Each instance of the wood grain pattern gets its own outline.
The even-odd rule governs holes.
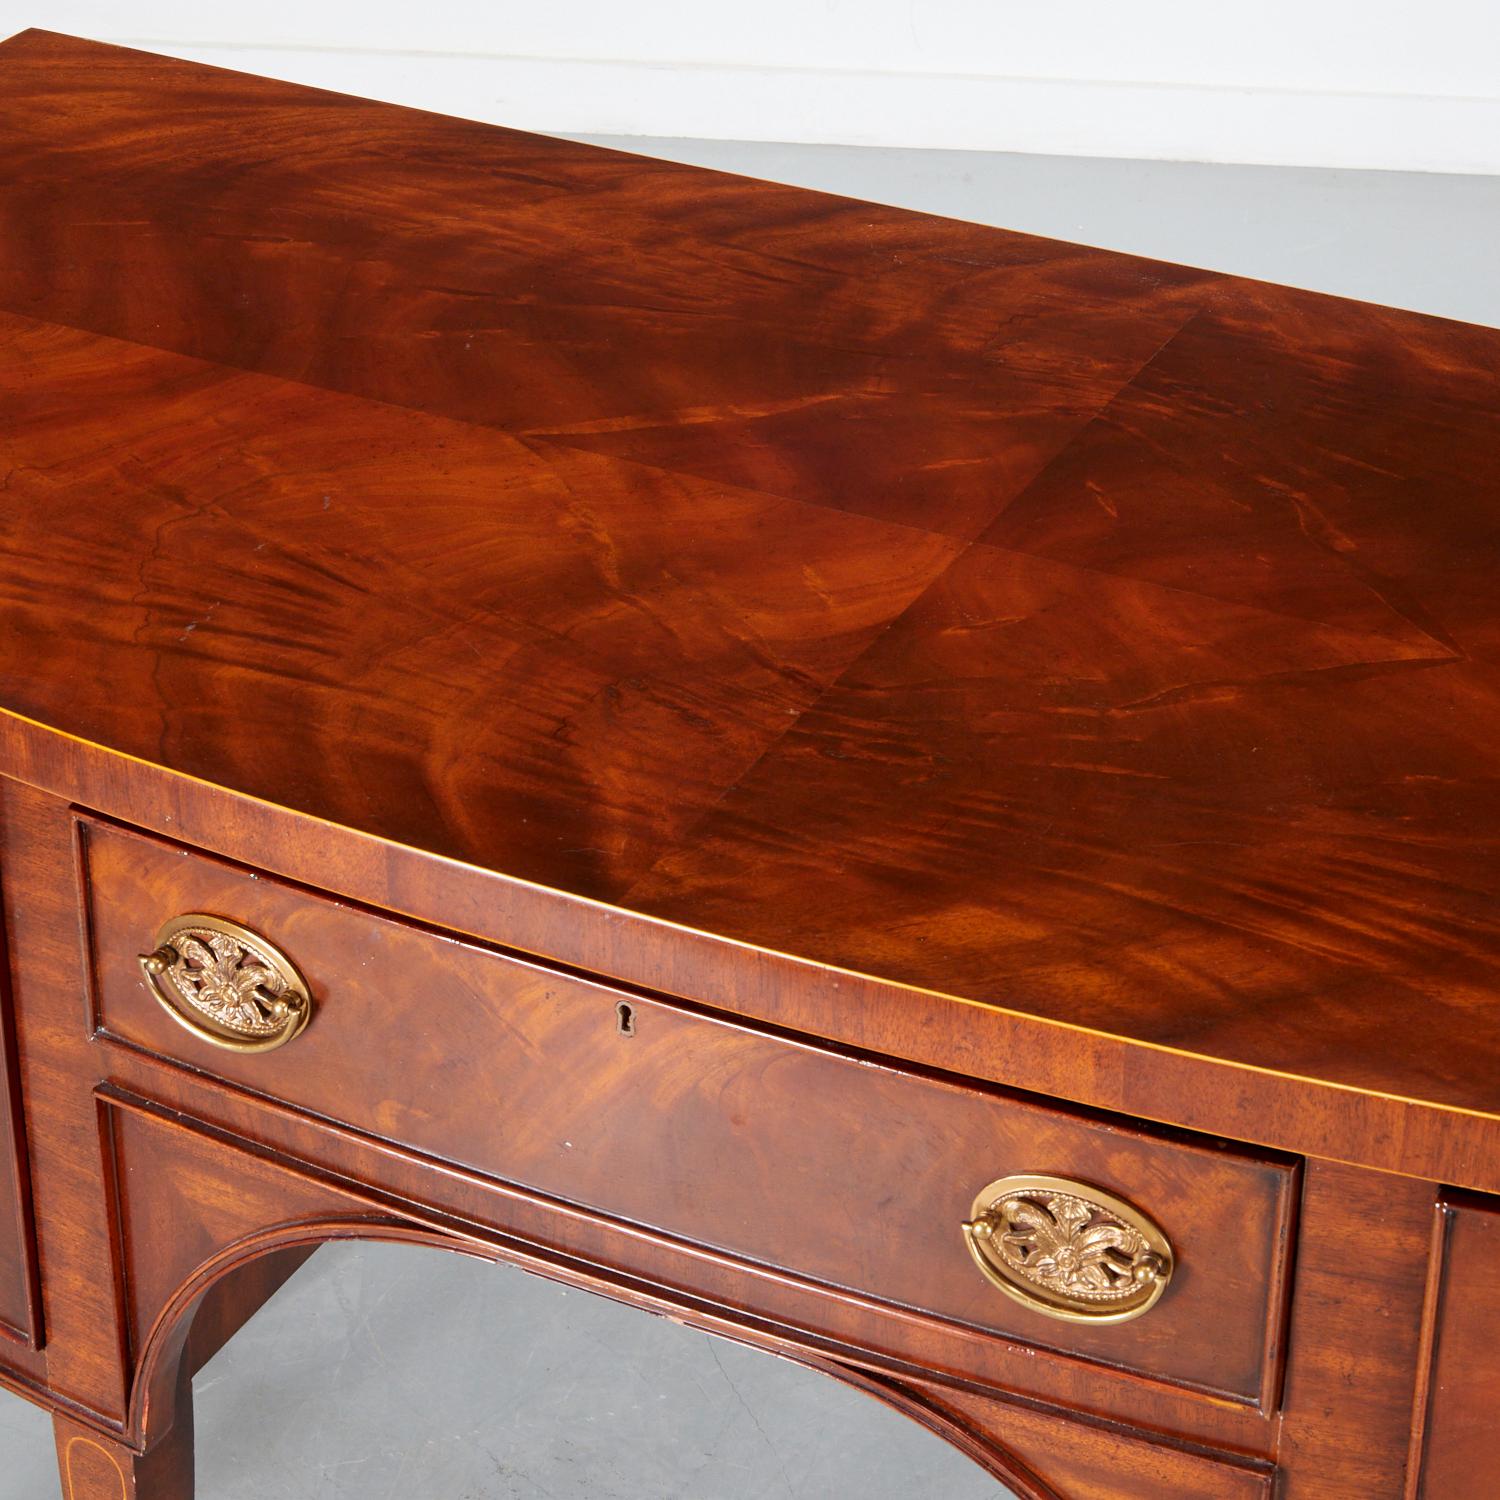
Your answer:
[[[67,806],[0,778],[0,859],[12,1002],[15,1014],[27,1144],[47,1337],[43,1375],[47,1396],[74,1417],[87,1417],[103,1428],[116,1428],[125,1421],[128,1385],[112,1205],[113,1188],[106,1176],[98,1107],[93,1095],[102,1061],[89,1033],[82,934],[73,897],[61,889],[72,862],[72,820]]]
[[[1500,1250],[1500,1211],[1494,1201],[1449,1193],[1436,1205],[1438,1246],[1431,1273],[1433,1279],[1427,1367],[1415,1416],[1409,1496],[1414,1500],[1486,1500],[1495,1493],[1500,1466],[1495,1449],[1495,1410],[1500,1391],[1500,1293],[1496,1288],[1495,1266]]]
[[[84,1317],[94,1286],[54,1280],[64,1325],[56,1373],[135,1367],[159,1315],[197,1259],[248,1235],[275,1253],[323,1235],[316,1222],[359,1220],[372,1228],[400,1217],[416,1235],[476,1242],[476,1226],[486,1224],[484,1252],[730,1333],[897,1383],[913,1406],[936,1401],[960,1426],[969,1402],[960,1374],[973,1360],[915,1321],[895,1327],[847,1298],[450,1169],[124,1046],[89,1042],[81,944],[67,941],[77,898],[69,859],[74,823],[65,806],[6,783],[3,855],[15,934],[23,1059],[52,1105],[34,1143],[46,1168],[56,1165],[81,1094],[91,1116],[100,1083],[164,1105],[125,1108],[135,1125],[120,1157],[114,1218],[141,1226],[118,1250],[128,1336],[122,1341],[107,1319]],[[1047,1500],[1152,1482],[1163,1499],[1255,1493],[1273,1456],[1290,1484],[1319,1496],[1347,1464],[1351,1496],[1400,1474],[1417,1361],[1417,1334],[1433,1196],[1420,1184],[1313,1163],[1304,1206],[1286,1418],[1255,1430],[1223,1407],[1116,1375],[1113,1389],[1079,1365],[1041,1355],[998,1357],[992,1371],[1002,1387],[1063,1404],[1095,1424],[1075,1441],[1063,1417],[1039,1421],[1031,1460],[1050,1453],[1057,1489],[1036,1489]],[[43,1227],[62,1268],[88,1266],[94,1196],[84,1150],[80,1167],[39,1198]],[[130,1442],[160,1442],[174,1409],[160,1385],[147,1422],[147,1382],[121,1374],[134,1399]],[[1029,1473],[1024,1420],[1012,1417],[984,1440]],[[182,1344],[152,1369],[168,1389],[186,1364]],[[1349,1228],[1367,1217],[1375,1228],[1351,1272]],[[192,1116],[215,1124],[190,1130]]]
[[[1500,1192],[1500,1117],[1401,1097],[1352,1092],[1327,1081],[1244,1069],[1194,1053],[1138,1043],[991,1005],[972,1004],[730,942],[468,866],[447,862],[333,824],[311,824],[300,815],[51,733],[28,721],[0,715],[0,745],[20,782],[125,814],[141,826],[379,908],[685,1000],[709,996],[720,1009],[849,1046],[1109,1110],[1307,1154]]]
[[[61,1415],[53,1419],[63,1500],[194,1500],[194,1446],[190,1387],[185,1366],[174,1426],[143,1454],[102,1432]]]
[[[1285,1471],[1279,1496],[1287,1500],[1405,1500],[1413,1397],[1418,1378],[1435,1194],[1430,1184],[1309,1162],[1304,1193],[1301,1244],[1291,1322],[1288,1375],[1279,1456]],[[1492,1452],[1486,1472],[1492,1493],[1500,1472]]]
[[[1068,1421],[1037,1407],[914,1382],[894,1388],[895,1403],[921,1419],[924,1408],[942,1416],[962,1433],[967,1428],[981,1452],[987,1443],[1002,1442],[1009,1462],[1021,1467],[999,1476],[1013,1486],[1021,1500],[1030,1500],[1034,1484],[1041,1500],[1157,1500],[1272,1500],[1276,1479],[1269,1465],[1231,1462],[1104,1426]],[[880,1381],[869,1382],[872,1393],[883,1394]]]
[[[1034,1346],[858,1296],[435,1162],[431,1156],[348,1130],[102,1037],[92,1041],[83,935],[78,930],[77,876],[72,863],[74,818],[67,806],[6,780],[0,859],[7,871],[25,1068],[34,1112],[33,1158],[45,1180],[38,1204],[50,1284],[52,1402],[74,1400],[101,1431],[123,1422],[132,1444],[154,1436],[142,1410],[125,1406],[135,1386],[131,1350],[139,1338],[124,1304],[139,1280],[118,1241],[113,1171],[103,1175],[96,1091],[106,1085],[161,1104],[168,1116],[205,1121],[207,1155],[199,1175],[222,1180],[218,1192],[240,1202],[246,1234],[286,1224],[289,1199],[251,1194],[243,1150],[286,1164],[272,1179],[344,1184],[334,1209],[368,1219],[398,1214],[451,1236],[454,1226],[489,1226],[492,1248],[525,1266],[734,1335],[759,1331],[798,1353],[895,1375],[969,1381],[1214,1447],[1265,1456],[1274,1441],[1274,1425],[1253,1407],[1212,1399],[1077,1357],[1041,1354]],[[156,1187],[168,1197],[155,1222],[171,1224],[192,1205],[172,1202],[176,1167],[156,1172]],[[170,1268],[175,1232],[152,1238],[152,1250]],[[659,1158],[636,1157],[637,1165],[654,1172]],[[240,1146],[214,1148],[220,1137]]]
[[[84,846],[95,986],[105,1032],[224,1079],[478,1171],[827,1284],[1002,1336],[1269,1407],[1278,1370],[1297,1175],[1293,1164],[1234,1153],[1219,1142],[1153,1139],[1111,1119],[1089,1119],[1038,1107],[1033,1101],[831,1053],[399,925],[154,840],[89,822]],[[999,1295],[976,1272],[958,1228],[983,1184],[1018,1171],[1055,1173],[1103,1187],[1137,1204],[1166,1229],[1182,1269],[1157,1310],[1127,1325],[1092,1328],[1049,1321]],[[312,986],[315,1018],[295,1044],[275,1054],[240,1056],[196,1042],[152,999],[136,964],[161,919],[189,911],[229,912],[292,955]],[[619,1034],[618,1005],[631,1007],[631,1036]]]
[[[825,1368],[925,1421],[1031,1500],[1417,1500],[1493,1492],[1492,1456],[1470,1439],[1494,1397],[1500,1306],[1455,1300],[1492,1259],[1494,1205],[1452,1189],[1500,1190],[1500,590],[1500,333],[632,157],[31,32],[0,44],[0,879],[7,953],[0,991],[0,1324],[0,1378],[53,1408],[70,1500],[189,1500],[191,1370],[322,1239],[383,1234],[500,1258]],[[976,1186],[1023,1165],[1098,1179],[1162,1218],[1183,1251],[1180,1279],[1149,1318],[1113,1331],[1029,1327],[969,1267],[955,1228]],[[287,941],[319,986],[320,1018],[274,1065],[198,1056],[139,988],[133,959],[165,916],[216,906]],[[622,995],[645,1023],[627,1040],[612,1025]]]
[[[305,1178],[364,1186],[357,1201],[366,1216],[403,1212],[429,1225],[482,1225],[522,1265],[638,1302],[676,1314],[685,1308],[720,1333],[750,1327],[773,1330],[785,1342],[878,1372],[959,1382],[1097,1415],[1116,1424],[1170,1432],[1199,1445],[1264,1457],[1275,1449],[1274,1417],[1238,1402],[1214,1399],[1087,1359],[1041,1352],[1036,1345],[1001,1339],[911,1310],[880,1303],[607,1216],[454,1168],[348,1130],[324,1124],[133,1051],[117,1050],[111,1060],[111,1079],[126,1101],[161,1100],[211,1140],[260,1151]],[[231,1176],[240,1171],[223,1152],[218,1163]]]
[[[7,512],[0,544],[0,703],[62,731],[411,846],[806,958],[1244,1064],[1482,1112],[1495,1110],[1498,803],[1486,756],[1496,709],[1492,451],[1500,424],[1500,334],[375,105],[30,32],[3,49],[0,292]],[[247,732],[247,702],[275,703],[276,734]],[[1412,1037],[1389,1023],[1415,1005],[1438,1019]]]
[[[257,1253],[257,1227],[279,1219],[285,1226],[277,1237],[413,1239],[471,1253],[507,1255],[506,1249],[456,1226],[446,1231],[381,1216],[362,1195],[332,1181],[284,1171],[269,1161],[225,1155],[187,1121],[165,1115],[142,1101],[109,1100],[110,1135],[120,1162],[122,1237],[138,1273],[131,1276],[133,1346],[142,1359],[142,1385],[171,1379],[173,1353],[160,1365],[157,1353],[181,1347],[180,1320],[189,1319],[209,1277]],[[990,1469],[1026,1500],[1245,1500],[1269,1496],[1272,1473],[1269,1462],[1209,1456],[1168,1439],[1129,1435],[1108,1424],[1076,1422],[1034,1403],[1004,1402],[923,1378],[873,1373],[809,1351],[763,1329],[725,1324],[711,1312],[695,1308],[684,1320],[790,1355],[861,1387],[921,1420]],[[156,1226],[169,1214],[182,1230],[164,1253],[156,1244]]]

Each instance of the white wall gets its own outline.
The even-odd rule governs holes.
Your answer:
[[[1500,172],[1500,0],[1023,0],[543,0],[427,0],[129,0],[0,0],[0,34],[37,25],[454,113],[562,133],[646,134],[1471,172]]]

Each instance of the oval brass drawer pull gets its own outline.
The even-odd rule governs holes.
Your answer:
[[[141,968],[155,997],[173,1018],[200,1039],[214,1045],[243,1052],[268,1051],[286,1044],[299,1034],[311,1017],[311,1000],[305,981],[291,961],[266,939],[232,921],[195,912],[169,920],[157,932],[153,951],[140,957]]]
[[[963,1230],[969,1250],[985,1278],[1015,1300],[1047,1316],[1079,1322],[1122,1322],[1146,1313],[1162,1295],[1175,1267],[1171,1246],[1160,1228],[1125,1201],[1087,1184],[1050,1176],[1018,1175],[992,1181],[977,1196]]]

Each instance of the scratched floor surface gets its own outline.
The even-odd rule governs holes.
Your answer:
[[[197,1381],[200,1500],[805,1500],[1005,1499],[1001,1489],[931,1435],[853,1391],[781,1361],[507,1270],[413,1249],[344,1246],[323,1251]],[[1492,250],[1500,234],[1500,179],[682,141],[616,143],[738,171],[1500,326],[1500,279]],[[58,1493],[47,1418],[0,1391],[0,1500],[54,1500]]]

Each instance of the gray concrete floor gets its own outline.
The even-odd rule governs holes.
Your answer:
[[[332,1246],[319,1253],[197,1380],[200,1500],[715,1500],[1004,1500],[1004,1491],[929,1433],[853,1391],[780,1360],[506,1270],[434,1252],[384,1246]],[[1500,179],[738,143],[632,140],[609,143],[759,176],[1500,326]],[[54,1500],[58,1492],[47,1418],[0,1392],[0,1500]]]

